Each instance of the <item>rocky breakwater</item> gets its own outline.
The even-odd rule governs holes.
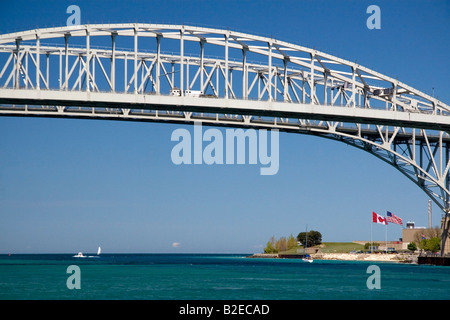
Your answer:
[[[256,253],[250,256],[247,256],[247,258],[278,258],[278,254],[272,254],[260,253]]]

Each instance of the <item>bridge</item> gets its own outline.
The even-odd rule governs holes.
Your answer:
[[[360,65],[316,50],[271,38],[227,30],[180,25],[130,23],[126,24],[97,24],[38,29],[0,35],[0,116],[51,117],[159,122],[189,124],[199,122],[204,125],[267,129],[276,129],[287,132],[313,135],[339,141],[368,152],[393,166],[421,188],[443,211],[445,217],[442,240],[442,254],[449,229],[450,203],[449,173],[450,165],[450,106],[404,83]]]

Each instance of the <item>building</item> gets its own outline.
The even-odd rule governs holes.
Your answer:
[[[427,228],[423,227],[416,227],[414,222],[412,221],[408,221],[405,228],[402,231],[402,249],[406,250],[408,246],[411,242],[415,242],[418,237],[421,238],[422,236],[425,237],[425,233],[427,233]]]
[[[417,239],[427,238],[428,236],[433,230],[431,227],[427,228],[423,227],[416,227],[413,221],[408,221],[405,228],[402,231],[402,249],[407,249],[409,243],[417,241]],[[450,235],[446,241],[444,250],[444,254],[450,253]],[[442,219],[441,224],[441,231],[443,222],[444,224],[444,219]],[[449,223],[449,221],[446,222]]]

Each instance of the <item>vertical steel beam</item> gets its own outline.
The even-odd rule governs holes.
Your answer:
[[[20,38],[18,38],[15,40],[16,44],[16,59],[13,82],[15,88],[20,88],[20,81],[19,74],[21,61],[20,60],[20,43],[22,39]]]
[[[28,70],[28,58],[29,52],[27,49],[27,52],[25,54],[25,72],[24,70],[25,74],[25,88],[28,88],[28,73],[29,75]]]
[[[272,67],[272,43],[270,42],[268,42],[268,65],[268,88],[268,100],[271,101],[272,101],[272,72],[273,74]]]
[[[112,32],[111,34],[112,46],[111,63],[110,78],[111,88],[112,92],[115,92],[115,49],[116,45],[115,43],[115,39],[117,35],[117,32]]]
[[[184,55],[184,26],[182,26],[182,28],[180,30],[180,95],[183,96],[184,96],[184,89],[183,91],[184,85],[183,87],[184,79]]]
[[[310,70],[311,74],[310,91],[310,97],[311,103],[314,103],[315,89],[315,81],[314,76],[315,68],[314,64],[315,54],[313,53],[311,53],[311,61]]]
[[[242,90],[243,94],[243,99],[247,99],[248,97],[248,72],[247,67],[246,54],[248,49],[245,47],[243,47],[242,50],[242,54],[243,74],[243,78],[242,82],[243,88]]]
[[[161,36],[158,34],[156,37],[157,48],[156,67],[156,93],[159,94],[160,94],[160,42]]]
[[[424,149],[423,142],[421,139],[419,147],[419,166],[420,168],[424,168],[423,163],[423,151]],[[423,187],[424,183],[425,182],[423,178],[419,177],[418,180]],[[420,131],[422,135],[424,135],[424,131],[422,128]]]
[[[36,34],[36,89],[39,90],[40,90],[40,36],[37,32]]]
[[[302,71],[302,103],[305,103],[306,96],[305,87],[305,73],[306,72]]]
[[[200,86],[201,90],[205,90],[203,89],[204,87],[204,45],[205,41],[206,40],[202,39],[200,41]]]
[[[190,64],[189,62],[189,58],[187,58],[186,61],[186,90],[190,90],[189,75],[189,68]]]
[[[284,68],[284,73],[283,94],[283,101],[286,102],[287,102],[288,83],[287,74],[287,62],[288,62],[286,58],[284,60],[283,58]]]
[[[91,58],[90,51],[90,29],[88,26],[86,29],[86,61],[85,65],[86,79],[86,91],[89,92],[90,90],[90,56]]]
[[[78,78],[77,80],[79,85],[78,90],[81,91],[82,89],[82,73],[83,75],[82,67],[82,63],[81,63],[83,59],[82,54],[81,52],[78,56],[79,70]]]
[[[128,57],[126,53],[124,55],[124,88],[125,94],[128,90],[128,86],[127,71],[128,67],[127,69],[128,59],[127,59]]]
[[[225,37],[225,99],[228,99],[228,74],[229,72],[228,67],[229,69],[228,60],[228,44],[229,32],[228,32],[224,35]]]
[[[171,67],[171,78],[172,90],[175,86],[174,80],[175,68],[174,63],[172,60]]]
[[[50,76],[50,72],[49,67],[50,69],[50,64],[49,57],[50,55],[47,51],[46,56],[46,89],[50,89],[49,86],[50,86],[49,81],[50,81],[49,76]]]
[[[356,81],[355,79],[356,75],[356,67],[352,67],[352,97],[353,107],[356,107],[356,91],[355,93],[356,87],[355,85]]]
[[[233,93],[233,89],[232,91],[233,85],[233,75],[232,77],[233,71],[232,73],[233,69],[230,69],[229,72],[229,87],[231,88],[230,90],[232,95]]]
[[[138,85],[137,82],[137,74],[138,70],[137,61],[138,41],[137,27],[135,24],[134,31],[134,93],[137,94]]]
[[[275,67],[274,70],[275,71],[273,76],[274,82],[274,87],[273,92],[274,90],[273,99],[275,101],[277,100],[278,90],[277,86],[278,80],[279,71],[278,73],[278,67]]]
[[[58,81],[59,85],[59,90],[62,90],[62,51],[60,48],[59,53],[59,77]]]
[[[220,62],[217,62],[214,68],[215,68],[216,76],[216,85],[217,97],[219,97],[219,76],[220,66]]]
[[[262,74],[259,70],[258,73],[258,81],[257,79],[258,85],[258,102],[261,98],[261,88]]]
[[[330,105],[333,106],[334,104],[334,99],[333,95],[334,91],[334,81],[332,77],[331,81],[330,94],[331,98],[330,96],[331,100],[330,98]]]
[[[64,36],[65,40],[65,83],[64,88],[67,92],[68,88],[68,52],[68,39],[70,35],[71,34],[66,33]]]
[[[142,58],[141,57],[140,62],[141,78],[140,84],[138,90],[138,92],[140,91],[140,93],[144,93],[144,73],[146,65],[145,62],[144,58]],[[139,88],[140,88],[142,89],[139,90]]]

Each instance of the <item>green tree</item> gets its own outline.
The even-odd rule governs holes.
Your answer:
[[[288,237],[287,244],[287,250],[288,250],[296,246],[297,246],[297,242],[293,235],[292,234]]]
[[[322,237],[321,233],[317,231],[311,230],[308,234],[308,242],[309,244],[311,240],[311,246],[320,245],[322,242]]]
[[[264,248],[264,253],[268,253],[269,254],[273,253],[277,253],[277,251],[273,246],[271,241],[268,241],[268,242],[265,249]]]
[[[286,237],[281,237],[276,243],[276,249],[278,252],[282,251],[286,251],[287,249],[287,241]]]
[[[413,252],[417,250],[417,246],[415,242],[410,242],[407,247],[407,249]]]
[[[317,231],[312,230],[307,233],[305,232],[300,232],[297,237],[298,238],[296,239],[302,243],[302,245],[306,245],[306,240],[307,240],[307,246],[309,247],[321,244],[322,242],[322,237],[321,233]],[[306,235],[307,235],[307,239],[306,239]]]
[[[424,239],[422,240],[424,244],[423,245],[423,249],[427,251],[436,252],[440,250],[440,238],[435,237],[428,239]]]

